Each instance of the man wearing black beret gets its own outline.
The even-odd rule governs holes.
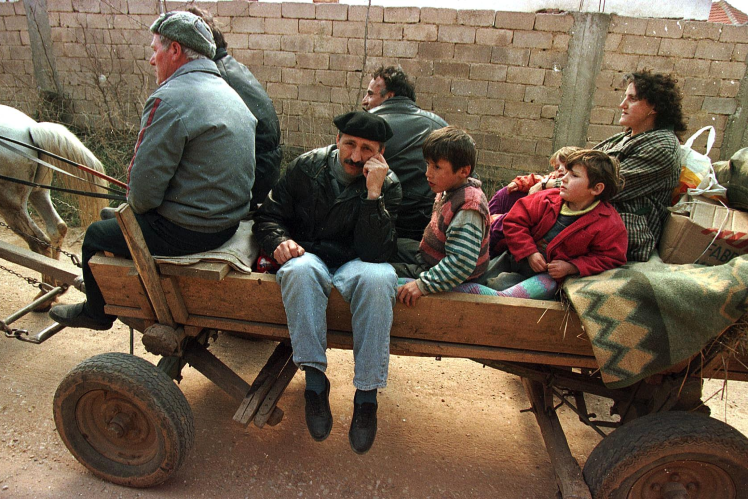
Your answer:
[[[339,131],[334,145],[313,150],[294,159],[255,215],[255,231],[261,248],[281,265],[276,277],[280,285],[296,364],[306,372],[306,421],[311,436],[318,441],[326,439],[332,428],[333,420],[329,404],[330,385],[325,375],[327,336],[326,312],[329,295],[333,285],[351,306],[355,369],[353,383],[356,389],[349,441],[356,453],[366,453],[373,443],[377,428],[377,389],[386,386],[389,355],[389,335],[392,322],[397,280],[394,270],[387,262],[396,250],[395,220],[402,195],[400,183],[383,158],[384,144],[393,134],[389,126],[381,117],[360,111],[339,115],[333,120]]]

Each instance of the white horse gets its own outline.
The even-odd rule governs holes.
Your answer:
[[[23,239],[34,252],[57,259],[67,231],[67,226],[53,206],[48,189],[28,186],[0,179],[0,213],[10,228]],[[13,108],[0,105],[0,135],[40,148],[103,173],[103,166],[90,150],[85,147],[78,138],[62,125],[45,122],[38,123],[25,114]],[[50,185],[54,171],[4,147],[0,147],[0,174],[5,176],[39,184]],[[13,147],[80,177],[93,181],[95,185],[60,174],[60,180],[65,187],[89,192],[105,192],[101,187],[105,182],[101,179],[42,153],[11,143]],[[86,226],[97,219],[100,209],[108,205],[105,199],[80,196],[78,202],[82,226]],[[42,231],[29,215],[27,206],[29,201],[43,221],[47,232]]]

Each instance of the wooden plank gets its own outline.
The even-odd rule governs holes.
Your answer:
[[[220,262],[199,262],[199,263],[188,265],[181,265],[166,263],[158,263],[159,270],[162,275],[171,276],[177,276],[215,281],[221,281],[227,275],[231,268],[228,263]]]
[[[155,313],[160,323],[174,327],[176,326],[162,289],[156,267],[133,212],[128,204],[123,204],[116,210],[115,214],[131,254],[134,263]]]
[[[233,398],[239,401],[244,399],[250,389],[250,385],[232,370],[211,353],[205,346],[197,344],[191,346],[185,350],[183,357],[189,364]]]
[[[297,372],[298,368],[293,361],[289,359],[270,390],[264,399],[254,418],[254,423],[258,428],[262,428],[272,415],[279,399],[286,388]]]
[[[146,309],[126,307],[114,305],[105,305],[105,312],[110,315],[115,315],[119,317],[126,317],[153,321],[157,320],[151,308]]]
[[[523,378],[522,380],[528,397],[531,403],[555,473],[557,483],[563,499],[592,499],[589,489],[584,480],[580,466],[571,453],[565,436],[555,411],[547,405],[542,384]]]
[[[175,279],[171,277],[168,277],[161,280],[162,287],[170,310],[171,310],[175,321],[181,324],[186,324],[189,320],[189,314],[183,300],[177,283]]]
[[[397,303],[391,335],[410,338],[446,342],[575,354],[581,350],[590,352],[590,344],[575,313],[567,312],[559,302],[491,297],[452,293],[424,297],[416,307],[409,308]],[[190,315],[221,318],[246,322],[286,324],[287,320],[281,298],[280,287],[271,275],[231,273],[220,283],[177,277],[183,298]],[[330,330],[351,331],[350,307],[334,289],[331,294],[327,314]],[[253,306],[237,307],[232,297],[241,296],[251,302]]]
[[[276,347],[259,373],[253,382],[247,395],[233,417],[234,420],[245,426],[253,419],[263,401],[283,369],[291,361],[292,351],[290,344],[283,342]]]
[[[500,360],[508,362],[531,363],[569,367],[598,369],[598,364],[590,350],[589,356],[557,353],[553,353],[482,346],[458,344],[452,344],[422,340],[393,337],[391,339],[390,351],[392,355],[444,357],[495,360]],[[328,334],[328,346],[336,345],[334,338],[331,342]],[[348,347],[352,349],[352,339]]]
[[[596,369],[598,365],[592,353],[591,348],[572,354],[533,351],[528,349],[514,349],[477,345],[456,344],[417,339],[403,338],[392,336],[391,341],[391,354],[413,356],[434,356],[462,358],[483,358],[489,360],[496,360],[531,363],[537,363],[573,367],[582,367]],[[281,341],[289,338],[287,327],[280,325],[238,321],[212,317],[193,316],[189,317],[192,322],[208,328],[247,334],[251,337],[259,337]],[[350,333],[342,331],[328,331],[328,346],[332,348],[352,349],[352,337]]]
[[[138,308],[142,310],[138,317],[156,318],[141,281],[134,267],[132,260],[120,257],[106,257],[102,253],[98,253],[89,261],[89,265],[108,306],[112,305],[130,308]]]
[[[74,267],[67,267],[63,262],[38,254],[27,249],[18,247],[0,240],[0,258],[5,260],[52,277],[62,283],[72,286],[75,284],[75,280],[81,276],[81,270]]]
[[[260,274],[256,273],[248,274],[242,274],[232,271],[220,282],[176,276],[185,303],[190,314],[197,315],[221,317],[246,321],[253,321],[280,324],[286,324],[287,320],[282,302],[280,287],[276,282],[274,275]],[[244,297],[252,306],[237,307],[234,297]]]

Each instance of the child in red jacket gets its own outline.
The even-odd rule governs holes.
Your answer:
[[[549,163],[553,171],[544,177],[536,173],[517,177],[506,186],[496,192],[489,202],[489,209],[491,216],[489,256],[494,257],[507,250],[503,228],[503,220],[517,200],[545,189],[557,188],[561,186],[561,179],[566,173],[566,165],[569,155],[582,149],[580,147],[566,146],[556,151],[549,159]]]
[[[510,274],[500,275],[498,279],[504,289],[539,274],[546,273],[559,284],[569,275],[589,276],[626,264],[627,234],[621,217],[607,201],[618,192],[620,185],[617,161],[601,151],[581,150],[570,155],[560,189],[551,189],[519,200],[511,210],[504,221],[504,231],[508,247],[512,257],[507,259]]]

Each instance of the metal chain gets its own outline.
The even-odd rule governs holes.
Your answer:
[[[61,199],[54,199],[55,204],[60,205],[61,205],[72,211],[78,211],[78,208],[66,202]]]
[[[6,338],[13,338],[17,339],[23,336],[28,336],[29,332],[28,330],[24,329],[15,328],[11,328],[0,321],[0,329],[2,329],[4,333]]]
[[[58,251],[62,254],[69,257],[74,265],[79,268],[83,267],[82,266],[80,259],[77,255],[64,250],[62,248],[53,246],[49,243],[32,235],[24,234],[25,236],[30,238],[42,245],[50,248],[53,250]],[[0,220],[0,226],[4,227],[10,230],[14,230],[10,226]]]
[[[0,265],[0,270],[3,270],[11,274],[24,280],[31,285],[37,287],[44,292],[44,285],[45,284],[34,278],[25,276],[15,271],[4,266]]]

